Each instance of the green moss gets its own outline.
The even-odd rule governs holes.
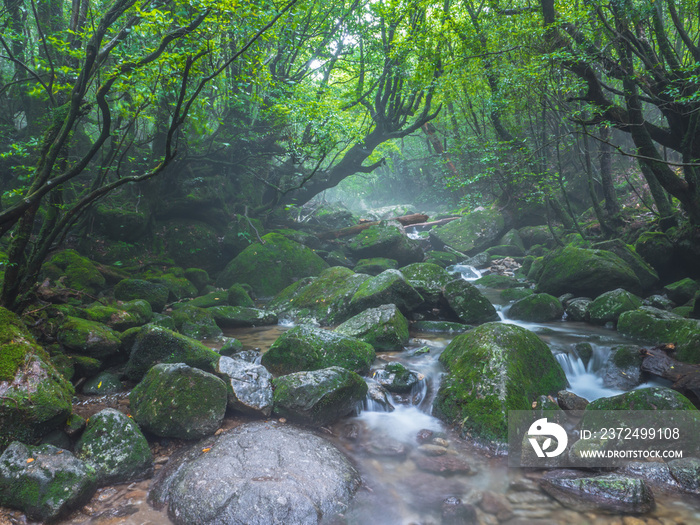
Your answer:
[[[473,282],[474,285],[500,289],[513,288],[522,284],[512,277],[505,276],[503,275],[491,274],[482,277]]]
[[[565,310],[557,298],[547,294],[540,293],[527,296],[515,302],[508,311],[508,315],[510,318],[533,322],[542,322],[560,320]]]
[[[693,298],[700,288],[700,284],[696,281],[690,278],[686,278],[679,281],[669,284],[664,287],[664,291],[670,299],[678,305],[683,305]]]
[[[93,295],[104,288],[106,281],[93,262],[86,258],[81,256],[74,250],[65,250],[53,256],[45,265],[44,270],[45,275],[55,281],[64,278],[64,283],[66,287]]]
[[[397,270],[387,270],[376,276],[371,278],[360,285],[350,301],[349,307],[351,312],[358,313],[370,308],[392,303],[403,312],[408,313],[424,302],[423,298],[406,280],[401,272]]]
[[[470,324],[478,324],[499,319],[495,309],[489,300],[479,291],[477,287],[461,279],[457,279],[448,283],[445,287],[444,292],[444,296],[449,306],[461,321]]]
[[[228,305],[228,292],[211,292],[207,294],[197,297],[186,302],[176,303],[171,306],[174,311],[184,307],[191,307],[206,308],[223,305]]]
[[[459,262],[459,257],[452,253],[435,250],[426,252],[426,258],[425,262],[437,265],[445,269],[448,266],[453,265]]]
[[[218,337],[222,335],[222,331],[216,323],[210,311],[211,309],[200,308],[187,305],[173,312],[172,317],[179,332],[187,336],[198,340]]]
[[[431,230],[431,239],[438,249],[442,245],[446,245],[460,252],[470,255],[477,253],[492,244],[505,232],[505,222],[503,216],[495,209],[486,209],[472,212],[457,220]]]
[[[508,301],[516,301],[523,298],[534,294],[534,290],[527,288],[508,288],[501,291],[500,294],[501,299]]]
[[[634,366],[641,366],[642,358],[640,353],[638,347],[631,345],[622,345],[611,348],[612,352],[610,358],[615,365],[620,368],[624,368]]]
[[[173,268],[168,272],[149,279],[151,282],[164,285],[169,290],[168,299],[170,302],[179,301],[183,299],[196,297],[198,292],[196,287],[187,279],[184,276],[184,272],[181,268],[179,272],[175,272],[175,268]]]
[[[201,267],[208,271],[217,271],[223,266],[224,262],[218,237],[216,230],[206,223],[189,219],[174,219],[164,224],[159,228],[164,244],[166,254],[174,260],[177,265],[184,267]]]
[[[634,390],[620,395],[604,398],[600,398],[591,402],[586,408],[586,412],[591,411],[626,410],[689,410],[698,411],[691,401],[681,394],[669,388],[659,387],[653,387]]]
[[[247,291],[242,285],[236,283],[228,288],[227,292],[228,296],[227,295],[228,304],[231,306],[254,307],[254,303]]]
[[[362,273],[375,276],[388,269],[398,269],[398,263],[395,259],[391,259],[380,257],[374,258],[360,259],[353,269],[357,273]]]
[[[59,330],[58,337],[59,342],[67,349],[89,355],[98,359],[108,357],[117,353],[120,345],[120,339],[118,334],[106,326],[100,323],[72,317],[68,317]]]
[[[206,270],[198,268],[186,268],[184,276],[201,292],[202,289],[211,282],[211,280]]]
[[[264,244],[256,243],[248,247],[229,263],[219,276],[216,283],[222,287],[227,288],[236,282],[247,283],[252,287],[255,293],[263,297],[272,297],[299,278],[316,275],[328,267],[327,263],[310,249],[274,232],[263,236]]]
[[[117,300],[128,301],[136,299],[141,299],[147,301],[151,307],[153,311],[159,312],[162,311],[168,299],[169,291],[167,287],[161,284],[155,283],[140,279],[124,279],[115,286],[114,295]]]
[[[407,237],[395,226],[384,223],[372,226],[360,232],[347,243],[347,248],[352,257],[359,259],[381,258],[386,257],[397,261],[400,266],[416,262],[423,261],[423,251],[417,243]]]
[[[430,305],[437,306],[441,299],[444,288],[448,282],[453,279],[446,270],[437,265],[429,263],[415,263],[399,269],[408,281],[425,300]]]
[[[369,309],[346,321],[337,327],[335,331],[342,334],[359,339],[372,345],[378,351],[400,351],[409,341],[408,321],[395,306],[391,304]]]
[[[642,300],[638,297],[622,289],[617,289],[605,293],[596,298],[588,307],[591,323],[604,324],[608,322],[616,322],[622,313],[639,308],[642,304]]]

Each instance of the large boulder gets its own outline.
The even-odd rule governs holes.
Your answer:
[[[354,272],[359,273],[363,273],[368,275],[375,276],[388,269],[398,269],[398,262],[394,259],[379,257],[372,258],[362,259],[357,262],[353,269]]]
[[[543,322],[560,320],[564,313],[564,309],[560,301],[554,296],[544,293],[538,293],[521,298],[513,304],[508,311],[508,315],[511,319],[515,319],[532,322]]]
[[[676,274],[678,270],[674,266],[674,245],[664,232],[644,232],[639,237],[635,243],[635,251],[650,265],[656,270],[661,277],[665,280],[670,276]]]
[[[294,372],[316,370],[333,366],[339,366],[361,374],[366,373],[375,358],[375,350],[371,345],[360,340],[337,333],[307,326],[297,326],[281,335],[270,347],[268,351],[262,356],[262,365],[275,374],[286,374]]]
[[[370,308],[346,321],[337,327],[334,331],[347,336],[354,337],[372,345],[376,351],[400,351],[408,343],[409,337],[408,321],[394,304],[390,304],[374,308]]]
[[[164,245],[165,252],[178,265],[186,268],[195,266],[200,267],[208,271],[218,271],[225,262],[223,258],[219,233],[207,223],[189,218],[187,219],[173,219],[156,226]]]
[[[410,239],[396,226],[382,223],[377,225],[373,225],[358,234],[346,245],[351,256],[357,259],[366,259],[380,257],[384,257],[396,260],[400,267],[412,263],[422,261],[424,256],[423,250],[417,242]]]
[[[315,276],[328,267],[327,263],[312,250],[277,233],[270,233],[262,237],[263,243],[255,243],[249,246],[228,263],[217,279],[217,284],[226,289],[236,282],[249,284],[257,295],[264,297],[271,297],[278,293],[298,279],[310,276]]]
[[[219,358],[217,353],[195,340],[162,327],[151,325],[146,325],[140,329],[131,348],[130,354],[124,374],[130,379],[136,381],[140,380],[153,365],[160,363],[183,363],[210,372],[214,371]]]
[[[217,373],[226,383],[228,394],[228,408],[251,414],[260,414],[267,417],[271,414],[273,402],[272,381],[272,376],[264,366],[247,362],[241,359],[222,356],[218,362]]]
[[[78,459],[68,451],[47,444],[34,447],[15,441],[5,451],[0,458],[0,505],[19,509],[25,513],[29,519],[44,522],[52,522],[88,502],[97,489],[97,476],[94,467]]]
[[[134,327],[141,326],[151,321],[153,314],[150,304],[144,300],[133,300],[114,306],[108,306],[97,304],[85,309],[85,315],[88,320],[101,323],[112,329],[120,332]]]
[[[191,281],[184,276],[184,271],[180,268],[171,268],[169,272],[164,273],[156,272],[149,272],[145,274],[153,284],[161,284],[168,289],[168,301],[173,302],[189,298],[195,298],[198,294],[198,289]]]
[[[546,257],[537,284],[537,291],[559,296],[568,293],[585,296],[597,296],[608,291],[621,288],[637,294],[641,293],[641,285],[638,278],[628,264],[614,253],[602,250],[593,250],[567,246],[562,249],[556,251]]]
[[[210,314],[217,325],[222,328],[234,328],[249,327],[273,325],[278,323],[278,316],[273,312],[255,308],[240,306],[218,306],[205,309]]]
[[[100,323],[72,317],[67,317],[65,322],[61,326],[58,333],[58,340],[63,346],[69,350],[90,356],[99,359],[103,359],[119,353],[120,339],[118,334],[108,327]]]
[[[618,514],[644,514],[654,509],[655,505],[653,493],[645,481],[616,474],[608,474],[601,476],[587,477],[567,471],[559,472],[555,471],[546,475],[540,482],[543,489],[563,505],[580,512],[602,512]]]
[[[642,304],[642,300],[635,295],[621,288],[600,294],[588,307],[588,313],[590,321],[595,324],[604,324],[608,322],[616,323],[622,313],[639,308]]]
[[[638,309],[622,313],[618,320],[617,329],[621,334],[633,337],[652,344],[673,343],[677,346],[675,356],[678,360],[690,363],[700,363],[700,320],[692,319],[687,319],[667,311],[651,307],[643,306]]]
[[[480,437],[505,441],[507,437],[508,410],[531,410],[532,402],[540,395],[555,394],[567,386],[566,376],[547,345],[533,333],[519,326],[499,323],[489,323],[480,326],[465,334],[457,336],[442,353],[440,360],[448,372],[439,389],[434,404],[434,411],[437,416],[451,423],[460,425],[464,432]]]
[[[378,370],[373,373],[373,379],[387,391],[397,393],[410,393],[419,383],[421,379],[417,373],[410,370],[398,362],[392,362],[385,365],[382,369]]]
[[[650,290],[659,282],[659,277],[655,269],[642,258],[635,250],[633,246],[625,244],[620,238],[597,243],[592,246],[595,249],[605,250],[613,253],[618,256],[628,264],[639,280],[643,290]]]
[[[461,279],[456,279],[449,282],[444,289],[444,296],[449,306],[460,320],[469,324],[478,324],[490,321],[498,320],[498,315],[494,307],[486,297],[481,293],[477,287],[470,283]]]
[[[125,482],[146,477],[153,471],[153,457],[146,439],[137,425],[133,420],[117,410],[107,408],[90,417],[85,430],[75,447],[75,454],[80,458],[90,463],[95,468],[98,478],[98,484],[102,486],[112,484]]]
[[[453,279],[445,269],[435,264],[429,263],[415,263],[399,269],[407,280],[421,295],[429,306],[437,306],[440,301],[445,286]]]
[[[386,304],[394,304],[398,309],[407,314],[424,302],[423,298],[406,280],[402,273],[397,270],[386,270],[380,274],[362,283],[350,300],[349,306],[351,313],[358,313],[370,308],[376,307]]]
[[[459,219],[452,221],[445,225],[433,228],[430,233],[430,238],[434,247],[438,249],[447,246],[468,255],[473,255],[482,251],[495,243],[505,232],[505,221],[503,217],[497,210],[489,209],[484,209],[472,212]]]
[[[602,370],[603,382],[605,387],[623,390],[629,390],[641,384],[642,380],[642,375],[641,366],[643,359],[638,346],[634,345],[619,345],[611,347],[609,357]]]
[[[324,426],[332,423],[352,412],[367,395],[368,388],[364,379],[357,374],[342,367],[334,366],[328,368],[305,372],[299,372],[283,376],[273,380],[274,388],[274,410],[275,414],[303,424],[318,426]]]
[[[689,278],[683,278],[685,279],[668,284],[664,287],[664,291],[670,300],[679,305],[685,304],[694,298],[696,294],[700,289],[700,284],[699,282]]]
[[[178,331],[184,335],[199,340],[219,337],[224,334],[215,321],[210,309],[187,305],[174,311],[172,315],[173,320]]]
[[[591,402],[587,407],[585,411],[637,410],[697,410],[689,399],[678,392],[669,388],[661,387],[649,387],[630,391],[625,393],[610,397],[600,398]],[[585,428],[585,414],[584,419],[581,424],[582,428]]]
[[[361,484],[360,475],[344,455],[329,442],[309,431],[291,426],[283,426],[270,422],[256,422],[245,424],[197,445],[169,462],[155,481],[149,497],[156,506],[166,506],[170,518],[177,525],[212,525],[224,523],[270,524],[274,523],[297,524],[315,524],[321,522],[332,522],[334,516],[345,512],[351,499]]]
[[[31,334],[17,316],[0,306],[0,451],[15,440],[31,442],[47,434],[65,423],[72,411],[73,386],[56,370],[48,355],[35,341]]]
[[[91,295],[95,295],[105,287],[106,282],[104,277],[92,261],[79,255],[75,250],[69,249],[58,253],[54,256],[42,266],[42,271],[46,277],[48,277],[55,281],[60,280],[65,286]]]
[[[158,436],[185,439],[198,439],[214,433],[223,421],[227,404],[227,392],[225,382],[214,375],[181,363],[174,364],[159,364],[150,369],[144,378],[132,391],[129,397],[132,414],[137,423],[143,428]]]
[[[114,287],[114,295],[117,300],[126,301],[130,301],[136,299],[141,299],[147,301],[154,312],[161,312],[167,302],[169,294],[168,288],[162,284],[140,279],[123,279]]]
[[[334,325],[351,317],[350,301],[359,288],[370,276],[363,274],[356,274],[351,270],[341,266],[336,266],[323,271],[318,277],[307,281],[301,280],[285,289],[279,294],[267,305],[268,309],[276,312],[281,316],[290,316],[294,318],[313,318],[322,325]]]

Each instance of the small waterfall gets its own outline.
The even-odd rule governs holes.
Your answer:
[[[451,274],[459,274],[463,280],[468,281],[473,281],[478,279],[482,277],[481,272],[472,266],[460,264],[456,264],[448,267],[445,269]]]
[[[555,357],[561,366],[565,373],[570,386],[569,390],[582,397],[590,401],[603,397],[610,397],[621,393],[624,391],[605,387],[603,383],[603,378],[600,373],[608,357],[609,352],[609,348],[591,345],[593,351],[586,365],[584,361],[575,351],[570,353],[566,352],[556,353]]]

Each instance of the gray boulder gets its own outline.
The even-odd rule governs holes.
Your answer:
[[[337,327],[335,331],[344,335],[357,338],[372,345],[376,351],[400,351],[409,341],[409,329],[407,320],[395,305],[389,304],[374,308],[370,308],[346,321]]]
[[[228,407],[243,412],[269,416],[272,410],[273,399],[272,384],[272,375],[261,365],[254,364],[241,359],[222,356],[219,361],[217,368],[217,373],[226,383],[228,394]]]
[[[254,422],[242,425],[215,438],[200,443],[170,462],[159,474],[149,495],[150,501],[157,506],[166,506],[170,518],[177,525],[188,525],[195,523],[202,525],[230,524],[266,525],[273,524],[295,525],[330,522],[336,514],[344,513],[361,482],[360,476],[344,455],[329,442],[311,432],[291,426],[279,426],[273,423]]]
[[[376,307],[386,304],[395,304],[405,315],[423,303],[423,298],[406,280],[402,273],[397,270],[387,270],[376,276],[371,278],[361,284],[351,299],[349,306],[352,313],[358,313],[370,308]]]
[[[642,383],[642,377],[641,366],[643,358],[640,352],[640,347],[633,345],[619,345],[611,348],[610,356],[603,369],[603,382],[606,387],[624,390],[629,390],[637,386]]]
[[[485,322],[498,320],[498,315],[494,307],[488,299],[472,284],[460,279],[456,279],[448,283],[445,287],[444,292],[444,296],[449,306],[461,321],[470,324],[480,324]]]

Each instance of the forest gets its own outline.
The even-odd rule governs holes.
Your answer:
[[[700,8],[688,0],[329,0],[3,0],[0,15],[0,523],[160,523],[527,524],[679,524],[700,521],[700,415],[700,60]],[[582,437],[593,425],[657,427],[672,424],[680,437],[673,443]],[[580,452],[621,453],[651,446],[662,452],[661,461],[586,462]],[[533,432],[543,418],[564,435]]]

